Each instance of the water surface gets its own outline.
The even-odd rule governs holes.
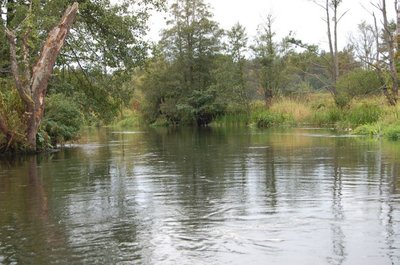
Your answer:
[[[116,132],[104,130],[88,132],[80,143],[50,155],[0,160],[0,264],[298,264],[346,264],[353,265],[400,264],[400,145],[377,140],[341,136],[320,130],[298,129],[279,131],[258,131],[242,129],[217,129],[195,130],[159,130]]]

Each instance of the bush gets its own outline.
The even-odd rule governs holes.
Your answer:
[[[268,111],[264,111],[262,112],[256,113],[253,118],[253,123],[259,128],[269,128],[273,126],[280,125],[293,125],[294,121],[293,116],[289,115],[279,114],[281,113],[276,113]]]
[[[322,107],[316,110],[315,110],[314,114],[311,118],[310,122],[313,124],[318,125],[333,125],[338,122],[343,118],[343,111],[336,107]]]
[[[348,106],[351,100],[351,96],[348,94],[344,92],[338,92],[334,97],[335,105],[341,109],[343,109]]]
[[[222,103],[216,101],[216,95],[217,91],[211,88],[204,90],[195,90],[189,99],[189,103],[190,107],[189,109],[193,116],[198,126],[202,126],[207,125],[213,121],[217,117],[225,113],[225,105]]]
[[[366,70],[362,69],[356,69],[340,77],[338,81],[336,86],[339,93],[340,94],[346,95],[351,98],[358,96],[364,96],[374,94],[378,94],[380,91],[381,84],[378,76],[375,71]]]
[[[375,124],[369,124],[358,126],[353,132],[353,134],[357,135],[374,136],[380,136],[381,134],[381,126],[377,123],[373,123]]]
[[[400,140],[400,125],[398,124],[394,124],[396,125],[389,125],[384,131],[384,135],[390,140],[391,140],[395,141]]]
[[[360,125],[371,124],[377,122],[381,116],[383,111],[382,111],[381,107],[375,104],[371,103],[363,103],[360,105],[358,105],[350,109],[346,119],[352,125]]]
[[[25,130],[26,132],[25,115],[25,111],[24,106],[16,90],[12,86],[12,85],[5,80],[0,80],[0,115],[5,118],[5,121],[12,136],[11,142],[6,142],[6,137],[0,133],[0,150],[24,150],[26,143]]]
[[[54,94],[47,99],[47,106],[45,116],[42,123],[42,129],[47,133],[50,138],[53,145],[76,139],[83,124],[83,116],[79,108],[76,103],[70,100],[66,99],[64,95],[58,94]]]

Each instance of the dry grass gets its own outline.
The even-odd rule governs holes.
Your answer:
[[[283,98],[274,102],[270,109],[270,111],[274,113],[278,113],[287,116],[292,116],[295,122],[298,124],[304,123],[305,121],[309,120],[313,112],[311,106],[306,102],[302,102],[288,98]]]

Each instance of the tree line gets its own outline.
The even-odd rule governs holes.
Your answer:
[[[173,124],[189,124],[206,125],[218,116],[228,112],[245,112],[249,110],[249,104],[255,99],[263,99],[268,109],[274,97],[285,95],[295,96],[307,92],[326,90],[330,92],[337,106],[344,109],[353,97],[384,93],[390,105],[396,105],[398,100],[398,55],[397,48],[399,41],[397,31],[400,27],[399,22],[388,20],[386,0],[371,4],[371,15],[375,22],[371,25],[364,21],[359,23],[359,31],[348,42],[343,50],[338,49],[338,33],[341,20],[347,13],[341,11],[342,1],[336,0],[314,1],[325,15],[327,34],[329,50],[325,51],[315,45],[304,43],[291,33],[282,39],[277,38],[273,15],[266,16],[265,22],[259,25],[255,38],[251,41],[242,25],[238,23],[226,31],[221,29],[213,18],[210,7],[203,0],[187,0],[174,3],[171,7],[167,27],[162,32],[162,39],[153,49],[153,55],[146,68],[136,78],[135,87],[144,93],[143,109],[146,119],[151,122]]]

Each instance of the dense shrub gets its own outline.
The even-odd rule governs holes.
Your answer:
[[[379,106],[375,104],[371,103],[362,103],[361,105],[357,105],[353,107],[350,109],[346,119],[352,125],[361,125],[374,123],[378,121],[382,114],[382,108]]]
[[[5,121],[12,136],[10,141],[6,141],[5,136],[0,133],[0,150],[23,150],[25,146],[26,142],[25,135],[26,125],[24,121],[25,119],[25,110],[20,98],[18,94],[11,84],[3,80],[0,80],[0,100],[0,115],[5,118]]]
[[[42,128],[48,135],[51,139],[53,145],[60,143],[64,143],[65,141],[69,141],[77,138],[84,121],[83,116],[79,108],[75,102],[69,100],[60,94],[56,94],[51,96],[47,99],[47,106],[45,116],[42,123]]]
[[[340,77],[337,83],[336,87],[339,93],[347,96],[351,98],[358,96],[365,96],[374,94],[378,94],[380,91],[381,84],[378,76],[375,71],[366,70],[358,68]]]
[[[384,135],[390,140],[391,140],[395,141],[400,140],[400,125],[398,124],[394,125],[391,125],[387,127],[384,131]]]
[[[340,108],[344,108],[349,105],[351,100],[355,97],[360,96],[375,95],[380,92],[381,83],[378,76],[375,71],[366,70],[358,68],[342,76],[338,80],[336,86],[337,93],[335,94],[334,98],[336,105]]]

